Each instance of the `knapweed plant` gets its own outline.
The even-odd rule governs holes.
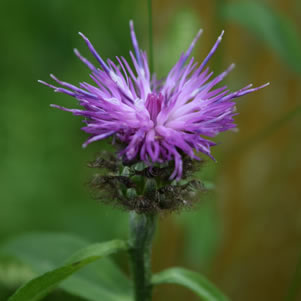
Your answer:
[[[194,272],[179,268],[172,268],[155,275],[151,271],[151,248],[157,216],[163,212],[169,212],[192,206],[200,198],[198,192],[202,191],[202,183],[193,175],[200,165],[202,153],[213,159],[210,148],[216,144],[209,139],[220,133],[235,128],[233,117],[237,114],[234,99],[264,87],[253,88],[249,85],[235,92],[230,92],[226,86],[217,86],[232,69],[232,64],[226,71],[215,77],[206,65],[222,40],[223,32],[203,62],[199,65],[190,55],[202,31],[199,31],[187,51],[183,53],[178,61],[164,79],[158,80],[151,74],[146,53],[140,49],[135,34],[133,22],[130,21],[130,31],[134,52],[130,52],[131,63],[122,57],[117,57],[113,60],[103,60],[86,36],[80,33],[98,64],[94,65],[75,50],[75,54],[89,69],[92,83],[82,82],[78,87],[62,81],[51,75],[58,86],[39,81],[59,92],[69,95],[76,99],[81,108],[75,109],[52,105],[53,107],[84,117],[85,126],[81,129],[91,136],[82,146],[104,139],[110,138],[116,149],[116,153],[103,153],[89,165],[103,170],[92,179],[91,184],[98,197],[106,203],[112,203],[130,212],[130,236],[128,241],[117,240],[91,245],[77,252],[65,264],[34,279],[18,290],[9,300],[39,300],[65,279],[87,264],[107,255],[123,250],[128,251],[131,264],[132,289],[114,298],[110,293],[97,301],[108,300],[122,300],[151,301],[153,286],[162,283],[176,283],[190,288],[204,300],[226,300],[228,299],[203,277]],[[86,299],[97,300],[92,292]]]

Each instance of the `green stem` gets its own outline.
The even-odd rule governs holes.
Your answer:
[[[154,69],[153,65],[154,65],[153,45],[153,31],[152,14],[152,0],[147,0],[148,2],[148,19],[149,27],[148,25],[149,37],[149,61],[150,73],[153,74]]]
[[[130,250],[129,250],[131,261],[134,286],[135,301],[150,301],[152,298],[152,290],[151,279],[152,275],[151,266],[151,259],[152,241],[155,230],[155,224],[156,219],[155,215],[139,214],[132,212],[130,216],[130,238],[129,242],[130,246]]]
[[[214,22],[217,33],[215,34],[219,35],[224,28],[225,25],[222,18],[222,14],[223,6],[225,5],[226,1],[227,0],[216,0],[215,3],[215,17]],[[221,51],[217,51],[214,56],[214,68],[218,74],[219,73],[222,72],[223,54],[223,52]]]

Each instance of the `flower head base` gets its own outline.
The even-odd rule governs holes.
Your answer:
[[[183,157],[183,180],[177,182],[168,180],[173,168],[169,163],[161,164],[155,164],[150,168],[146,166],[143,162],[126,162],[106,151],[102,151],[97,155],[96,159],[88,164],[89,167],[102,171],[95,174],[90,182],[91,191],[93,198],[104,204],[113,206],[122,209],[147,214],[167,213],[178,212],[183,209],[193,209],[200,199],[201,194],[206,191],[205,187],[200,180],[194,177],[194,173],[200,168],[203,162],[193,160],[186,156]]]
[[[234,99],[257,90],[267,85],[255,88],[249,85],[236,92],[230,92],[226,86],[215,88],[234,67],[233,64],[224,72],[212,79],[213,74],[205,66],[217,48],[222,38],[223,32],[203,62],[199,66],[192,58],[187,61],[202,31],[199,32],[186,52],[182,54],[179,60],[169,73],[164,81],[160,82],[151,77],[149,70],[146,53],[139,48],[132,22],[130,22],[131,36],[135,54],[130,53],[135,72],[124,58],[116,57],[118,66],[111,60],[104,61],[99,55],[86,37],[80,33],[91,52],[102,68],[97,68],[85,58],[75,49],[75,53],[79,58],[91,71],[91,75],[94,85],[84,82],[78,87],[59,80],[51,74],[51,77],[62,87],[58,87],[39,81],[57,91],[75,97],[83,109],[69,109],[55,105],[51,106],[85,117],[85,126],[81,129],[92,135],[82,146],[86,147],[89,143],[112,136],[118,141],[124,143],[125,147],[119,155],[127,160],[140,160],[149,165],[174,161],[174,170],[170,176],[171,179],[180,179],[183,172],[183,163],[182,156],[186,155],[193,159],[200,160],[196,153],[201,152],[212,158],[210,149],[215,143],[204,137],[213,137],[221,132],[235,128],[233,117],[236,113]]]

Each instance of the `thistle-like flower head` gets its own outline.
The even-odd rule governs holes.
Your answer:
[[[249,85],[235,92],[230,92],[226,86],[215,88],[233,68],[233,64],[225,71],[216,77],[205,67],[222,40],[223,31],[208,55],[201,64],[195,63],[194,58],[188,59],[202,31],[200,30],[188,49],[180,58],[164,80],[158,81],[150,73],[146,53],[139,48],[132,21],[130,21],[130,29],[134,52],[130,52],[134,69],[129,64],[123,57],[116,57],[117,64],[110,60],[104,61],[96,51],[88,39],[80,33],[99,65],[98,69],[75,49],[75,53],[84,64],[90,69],[93,85],[83,82],[77,87],[71,84],[61,81],[51,74],[51,77],[62,87],[58,87],[39,81],[59,92],[69,95],[77,99],[82,109],[70,109],[55,105],[51,106],[85,117],[85,125],[82,129],[92,136],[82,145],[86,147],[89,143],[113,136],[115,141],[122,142],[125,147],[118,154],[127,160],[135,160],[142,161],[149,165],[174,161],[174,170],[171,175],[171,179],[180,179],[183,172],[183,163],[182,156],[188,156],[199,161],[197,153],[201,152],[212,158],[210,147],[216,144],[207,138],[215,136],[221,132],[235,128],[233,117],[236,113],[234,99],[257,90],[267,85],[255,88]]]

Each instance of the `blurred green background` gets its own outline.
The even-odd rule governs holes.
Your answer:
[[[220,72],[234,61],[237,66],[226,80],[231,89],[237,89],[251,82],[258,86],[270,80],[271,86],[239,100],[237,122],[240,132],[222,134],[214,140],[222,143],[212,151],[218,160],[217,164],[208,160],[199,175],[212,189],[205,194],[196,210],[170,216],[162,216],[154,245],[153,270],[157,271],[174,265],[187,267],[205,274],[234,301],[249,301],[284,300],[293,282],[301,249],[301,157],[300,86],[301,68],[301,2],[296,0],[242,1],[153,0],[155,71],[163,77],[176,61],[182,51],[186,49],[199,28],[203,28],[204,32],[194,52],[195,57],[201,62],[223,28],[226,32],[223,42],[210,64],[215,72]],[[91,56],[77,32],[81,31],[87,35],[104,58],[112,58],[116,55],[129,58],[130,41],[128,23],[129,19],[135,20],[136,32],[142,48],[148,49],[146,1],[136,0],[94,1],[59,0],[43,1],[38,0],[14,1],[2,0],[0,12],[1,44],[0,50],[1,132],[0,165],[0,243],[25,232],[71,232],[92,241],[102,241],[114,238],[126,238],[128,214],[102,205],[91,198],[87,184],[92,173],[86,165],[105,144],[100,141],[82,150],[81,145],[88,136],[80,131],[81,119],[49,107],[50,102],[73,108],[75,102],[72,98],[54,93],[49,89],[37,83],[38,79],[49,81],[49,73],[53,73],[60,78],[73,83],[90,79],[87,70],[71,51],[76,47],[87,57]],[[22,283],[31,277],[31,271],[13,261],[0,257],[0,300],[4,300]],[[171,286],[163,286],[155,289],[155,300],[198,300],[195,296],[184,289]],[[56,290],[47,300],[81,300]],[[116,258],[123,264],[126,258]],[[296,300],[301,300],[301,294],[296,294]]]

